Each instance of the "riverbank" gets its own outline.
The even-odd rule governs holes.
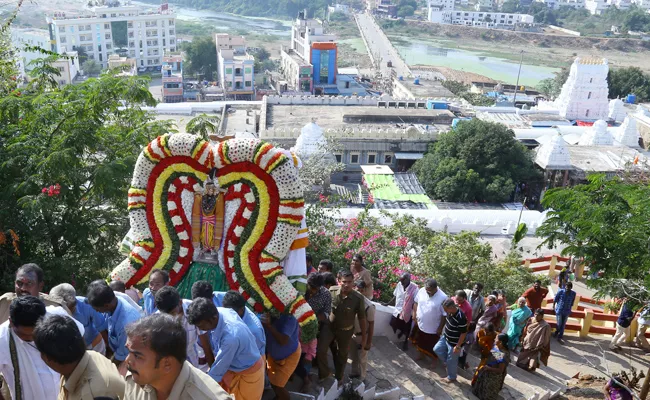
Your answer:
[[[557,68],[568,66],[576,56],[596,56],[608,58],[611,67],[623,67],[634,66],[650,73],[650,43],[635,39],[606,39],[587,37],[576,37],[517,32],[471,27],[440,24],[418,21],[408,21],[380,20],[382,27],[391,40],[396,40],[395,44],[398,48],[401,43],[416,40],[429,43],[433,46],[446,47],[480,53],[485,56],[498,58],[519,63],[520,51],[523,51],[527,64],[544,67]]]

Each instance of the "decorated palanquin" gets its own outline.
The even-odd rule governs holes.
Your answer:
[[[317,333],[317,320],[298,289],[304,281],[306,234],[302,188],[298,178],[298,160],[286,151],[256,139],[232,139],[213,144],[191,134],[171,134],[158,137],[145,148],[138,158],[128,195],[130,229],[121,247],[129,256],[112,271],[111,278],[125,282],[127,286],[145,282],[155,268],[169,271],[171,285],[185,284],[189,286],[196,280],[203,279],[202,268],[212,265],[223,273],[226,288],[239,291],[256,312],[289,313],[295,316],[301,325],[303,339],[313,339]]]

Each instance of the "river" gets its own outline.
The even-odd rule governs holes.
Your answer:
[[[218,12],[205,9],[200,10],[173,4],[169,6],[176,12],[178,20],[206,23],[217,25],[220,30],[226,31],[237,30],[244,30],[251,33],[283,37],[291,37],[291,21],[279,20],[257,17],[251,17]],[[133,1],[132,4],[155,8],[157,5],[141,2]]]
[[[408,43],[393,43],[409,66],[419,64],[445,67],[480,74],[496,80],[514,84],[517,78],[519,63],[508,60],[490,56],[486,54],[458,49],[444,47],[428,42],[413,40]],[[560,69],[526,64],[525,53],[519,81],[521,85],[536,86],[542,79],[551,78]]]

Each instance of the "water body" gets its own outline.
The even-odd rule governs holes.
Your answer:
[[[204,9],[200,10],[173,4],[169,6],[176,12],[178,20],[206,23],[213,25],[226,32],[231,31],[244,30],[248,32],[264,35],[287,37],[291,37],[291,21],[286,21],[255,17],[250,17],[218,12]],[[158,7],[153,4],[133,1],[133,4],[150,7]]]
[[[408,65],[419,64],[446,67],[479,74],[501,81],[513,84],[516,82],[519,63],[504,59],[494,57],[478,52],[449,48],[421,41],[414,41],[410,43],[394,43],[396,47]],[[544,79],[554,77],[554,73],[560,70],[556,68],[546,67],[526,64],[526,54],[521,68],[520,85],[534,86]]]

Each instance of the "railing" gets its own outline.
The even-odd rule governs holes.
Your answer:
[[[565,327],[565,331],[571,331],[578,332],[580,337],[584,338],[590,336],[590,334],[613,336],[616,332],[616,326],[618,315],[605,312],[603,307],[606,301],[587,297],[576,294],[569,319]],[[522,260],[522,264],[529,268],[533,272],[540,272],[547,271],[549,277],[554,278],[563,267],[560,263],[567,263],[569,258],[553,255],[532,259]],[[545,316],[555,316],[556,314],[554,307],[554,298],[548,297],[542,301],[542,307],[545,312]],[[627,342],[631,343],[636,336],[638,325],[636,317],[630,325],[630,332],[627,338]],[[575,271],[576,279],[580,279],[584,272],[584,265],[578,265]],[[557,325],[555,320],[547,319],[547,322],[555,329]],[[647,332],[645,336],[650,339],[650,332]]]

